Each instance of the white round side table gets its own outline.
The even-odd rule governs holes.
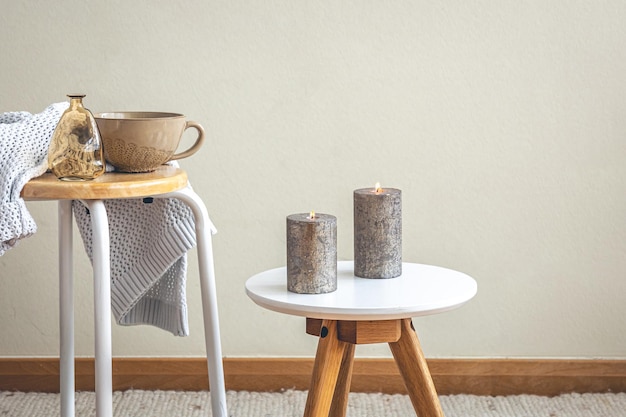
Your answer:
[[[353,262],[343,261],[338,263],[338,282],[336,291],[324,294],[300,294],[289,292],[287,288],[285,266],[260,273],[248,279],[246,283],[246,294],[257,304],[267,309],[287,314],[306,317],[306,332],[319,337],[318,345],[310,388],[304,412],[304,417],[335,416],[345,416],[350,385],[355,344],[388,343],[404,381],[417,415],[421,417],[443,417],[441,406],[416,333],[410,318],[444,312],[461,306],[474,297],[477,292],[476,281],[464,273],[436,266],[410,263],[403,263],[401,276],[389,279],[368,279],[356,277],[353,272]]]

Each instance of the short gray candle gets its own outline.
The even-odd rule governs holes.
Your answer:
[[[331,292],[337,290],[337,220],[335,216],[315,213],[308,213],[292,214],[287,217],[287,286],[289,291],[304,294],[317,294]]]
[[[374,188],[360,189],[355,190],[353,194],[354,198],[354,274],[359,277],[366,278],[393,278],[402,275],[402,215],[401,190],[390,188],[381,189],[378,185]]]

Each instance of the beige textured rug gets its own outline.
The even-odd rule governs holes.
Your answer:
[[[626,393],[614,394],[569,394],[556,397],[545,397],[525,395],[501,397],[492,397],[463,395],[441,396],[440,400],[446,417],[626,417]],[[208,392],[140,391],[114,392],[114,417],[205,417],[211,415]],[[293,417],[302,416],[306,399],[306,391],[287,391],[279,393],[231,392],[226,393],[230,417]],[[347,417],[415,417],[414,413],[408,396],[396,395],[350,393]],[[0,417],[50,417],[59,415],[59,395],[55,394],[0,392]],[[89,391],[76,395],[76,415],[81,417],[94,416],[95,395]]]

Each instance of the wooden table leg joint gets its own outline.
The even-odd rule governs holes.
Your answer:
[[[321,326],[319,338],[323,338],[327,337],[327,336],[329,332],[328,327],[324,326]]]
[[[365,320],[361,321],[347,320],[337,320],[337,336],[339,340],[353,344],[366,344],[396,342],[400,337],[401,333],[401,320],[396,319],[394,320]],[[322,319],[317,319],[307,318],[306,325],[306,333],[316,336],[326,337],[327,331],[322,323]]]
[[[359,344],[387,342],[397,364],[415,410],[419,417],[444,417],[434,385],[416,333],[411,320],[407,319],[372,321],[345,321],[313,319],[307,318],[306,333],[319,336],[319,340],[311,384],[305,410],[304,417],[344,417],[346,411],[352,373],[355,345]]]

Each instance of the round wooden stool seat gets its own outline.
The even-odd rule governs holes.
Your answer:
[[[106,173],[96,179],[88,181],[66,181],[58,180],[56,176],[51,173],[47,173],[31,180],[24,186],[21,195],[26,200],[99,200],[143,197],[164,194],[184,188],[188,182],[187,174],[183,169],[165,165],[152,172],[146,173],[126,173],[114,172]]]

